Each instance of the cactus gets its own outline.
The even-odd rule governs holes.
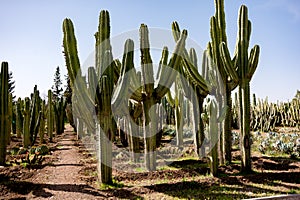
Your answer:
[[[21,104],[23,104],[21,99],[18,100],[17,107],[17,115],[23,114],[23,116],[18,116],[17,122],[19,127],[23,121],[23,127],[18,129],[22,130],[23,136],[23,144],[24,148],[26,148],[35,144],[40,127],[41,118],[42,114],[41,109],[41,99],[40,99],[38,90],[36,85],[34,88],[34,93],[31,94],[31,99],[27,96],[24,101],[24,106]],[[25,107],[22,109],[20,108]]]
[[[41,112],[40,125],[39,130],[40,144],[44,143],[44,137],[45,129],[45,125],[46,113],[45,115],[46,110],[45,103],[46,105],[45,100],[43,100],[42,103],[41,108]]]
[[[217,67],[221,77],[226,93],[226,100],[221,102],[225,104],[226,108],[227,106],[227,111],[224,123],[223,123],[221,132],[222,134],[220,138],[220,163],[223,164],[226,162],[231,162],[231,129],[232,107],[231,92],[237,87],[237,83],[234,79],[230,79],[230,74],[226,73],[224,63],[222,62],[221,55],[219,48],[220,44],[223,42],[227,44],[226,27],[224,5],[224,0],[215,0],[215,15],[211,17],[210,24],[211,41],[208,46],[208,50],[209,50],[214,62]]]
[[[54,117],[55,121],[56,133],[58,135],[63,133],[64,131],[65,113],[66,103],[63,97],[62,98],[58,98],[54,104],[53,109],[54,107],[54,112],[55,116]]]
[[[194,131],[194,139],[195,149],[198,156],[202,156],[203,152],[200,148],[202,147],[204,139],[204,131],[203,122],[200,116],[203,111],[203,103],[204,99],[209,93],[211,89],[210,87],[204,79],[198,72],[197,60],[196,51],[192,48],[189,55],[186,49],[183,50],[183,55],[184,59],[182,60],[183,68],[180,72],[188,81],[189,86],[185,85],[185,81],[181,81],[182,87],[185,95],[192,103]],[[173,36],[175,41],[178,41],[179,37],[180,30],[179,26],[177,22],[173,22],[172,25]],[[191,86],[194,89],[195,95],[190,93],[191,90],[187,87]],[[205,52],[202,56],[207,56]],[[202,64],[208,64],[207,62]]]
[[[208,125],[207,131],[209,136],[211,137],[210,140],[210,147],[211,151],[209,156],[210,162],[210,171],[211,175],[216,177],[218,174],[218,158],[217,160],[218,154],[218,145],[216,145],[216,140],[219,138],[215,138],[216,134],[214,133],[218,132],[218,125],[217,127],[218,121],[218,110],[216,101],[212,99],[210,99],[207,105],[207,108],[208,112],[207,112],[209,120]]]
[[[23,147],[26,148],[31,145],[31,141],[30,126],[30,101],[29,97],[25,97],[24,103],[23,118]]]
[[[39,130],[41,118],[41,99],[39,95],[39,92],[36,85],[35,85],[34,89],[34,93],[31,94],[30,111],[30,123],[29,128],[30,134],[30,138],[31,144],[30,142],[31,147],[35,143]]]
[[[220,53],[226,72],[230,77],[233,82],[238,83],[239,87],[239,105],[241,137],[241,144],[242,166],[241,170],[244,172],[251,172],[251,158],[250,152],[251,148],[250,139],[250,81],[256,69],[258,64],[259,54],[260,49],[258,45],[256,45],[252,48],[250,53],[250,57],[248,57],[248,52],[251,29],[251,23],[248,19],[248,11],[246,6],[242,5],[239,11],[238,28],[238,32],[237,41],[234,60],[230,58],[229,51],[225,42],[223,42],[219,45]]]
[[[17,102],[16,103],[15,110],[16,108],[16,133],[18,138],[20,138],[23,133],[23,120],[24,120],[22,112],[24,103],[21,98],[18,98]]]
[[[160,64],[160,68],[158,76],[158,85],[155,89],[154,85],[153,66],[150,52],[149,35],[147,26],[143,23],[140,27],[140,40],[141,62],[142,68],[141,72],[142,78],[142,87],[134,87],[140,84],[138,76],[135,72],[132,64],[130,65],[122,65],[121,72],[127,72],[132,69],[130,79],[125,80],[126,76],[120,76],[119,84],[116,89],[118,92],[112,103],[117,108],[127,108],[127,98],[134,100],[142,111],[143,121],[144,142],[145,156],[145,165],[147,170],[152,171],[156,169],[156,138],[158,123],[156,109],[157,105],[169,90],[176,76],[175,72],[169,69],[170,68],[177,70],[181,61],[182,50],[185,44],[186,32],[184,31],[177,43],[173,54],[168,64],[168,51],[166,47],[163,49]],[[130,48],[125,51],[126,53],[133,51],[133,42],[129,40],[126,42]],[[128,94],[133,87],[135,90],[131,96]],[[166,79],[165,74],[169,74],[168,79]],[[119,106],[123,104],[126,107]],[[140,113],[138,109],[136,113]]]
[[[8,124],[8,131],[6,139],[6,144],[9,145],[10,143],[11,138],[12,126],[13,109],[13,104],[12,95],[13,94],[9,93],[8,100],[8,122],[7,120]]]
[[[49,139],[49,140],[51,143],[53,139],[54,125],[54,112],[52,98],[52,91],[50,90],[48,90],[48,100],[47,105],[48,103],[47,108],[47,131]]]
[[[9,96],[8,89],[8,63],[6,62],[2,62],[1,67],[1,80],[0,84],[1,89],[0,93],[0,113],[1,117],[0,126],[0,164],[1,166],[5,165],[6,155],[6,144],[7,146],[6,140],[8,133],[9,128],[8,117],[9,113],[8,112],[8,104],[7,104]]]
[[[175,93],[174,100],[172,97],[169,91],[167,94],[167,99],[170,105],[174,108],[175,112],[175,119],[176,137],[176,142],[179,147],[183,145],[183,125],[184,121],[183,116],[183,93],[180,83],[180,77],[178,76],[176,77],[175,86]]]
[[[74,97],[78,103],[78,112],[84,120],[85,124],[89,130],[96,130],[93,117],[91,117],[89,108],[94,107],[97,112],[98,119],[100,123],[97,127],[100,137],[99,154],[98,177],[101,183],[112,183],[112,148],[110,140],[112,139],[115,127],[110,104],[115,80],[114,76],[116,65],[116,61],[113,62],[112,51],[109,39],[110,35],[110,28],[109,15],[108,11],[101,11],[100,13],[98,31],[95,35],[96,41],[96,58],[95,60],[98,90],[94,94],[90,94],[85,82],[81,74],[80,65],[77,50],[76,37],[75,39],[73,24],[70,19],[65,19],[63,23],[64,41],[63,43],[66,63]]]

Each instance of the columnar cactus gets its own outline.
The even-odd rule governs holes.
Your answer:
[[[41,116],[41,99],[39,95],[39,92],[36,85],[35,85],[34,89],[34,93],[31,94],[30,111],[30,136],[31,144],[29,145],[34,145],[35,141],[36,141],[37,135],[39,131]]]
[[[27,97],[25,99],[24,105],[24,109],[20,112],[23,112],[23,129],[22,127],[23,133],[23,146],[26,148],[30,146],[34,145],[35,141],[36,141],[40,126],[42,112],[41,114],[41,100],[39,96],[39,91],[37,90],[37,86],[35,86],[34,89],[34,93],[31,94],[31,99]]]
[[[20,138],[22,136],[23,132],[23,118],[24,120],[22,112],[24,104],[24,103],[21,98],[18,98],[17,102],[16,103],[15,110],[16,108],[16,133],[18,138]]]
[[[239,11],[238,28],[237,44],[236,45],[235,56],[232,60],[230,57],[226,42],[223,42],[219,45],[220,53],[226,72],[229,76],[231,80],[239,85],[239,113],[240,119],[241,141],[242,171],[247,172],[251,171],[251,163],[250,150],[251,150],[250,135],[250,81],[256,69],[258,64],[260,48],[256,44],[251,50],[249,58],[248,56],[248,52],[251,29],[251,23],[248,19],[248,11],[246,6],[242,5]]]
[[[197,56],[195,51],[192,47],[189,54],[185,48],[183,51],[183,55],[184,59],[182,59],[182,63],[183,67],[180,72],[184,78],[188,80],[189,86],[186,85],[186,81],[181,81],[183,90],[186,97],[192,102],[193,110],[194,137],[194,141],[196,153],[200,156],[203,156],[203,148],[201,151],[201,146],[203,145],[204,137],[204,131],[203,122],[200,116],[203,111],[203,103],[204,99],[209,93],[211,89],[207,83],[198,71]],[[178,41],[179,37],[180,30],[179,26],[177,22],[173,22],[172,25],[173,36],[175,41]],[[195,95],[190,93],[191,89],[189,87],[193,87]]]
[[[226,99],[221,103],[226,103],[227,111],[225,119],[221,132],[222,134],[220,138],[220,147],[221,155],[220,160],[223,165],[225,161],[231,163],[231,129],[232,107],[231,92],[236,88],[238,84],[234,80],[230,79],[230,75],[226,73],[224,63],[222,62],[220,50],[219,46],[223,42],[227,45],[226,27],[224,5],[224,0],[215,0],[215,6],[216,8],[215,15],[211,17],[210,24],[211,41],[209,45],[208,44],[208,49],[213,59],[214,63],[217,67],[224,86],[226,93]]]
[[[183,48],[184,48],[186,36],[186,31],[183,31],[176,45],[175,50],[169,62],[168,61],[168,52],[167,48],[163,48],[162,57],[160,63],[160,68],[158,76],[158,85],[155,89],[154,85],[153,66],[150,52],[149,35],[147,26],[143,24],[140,27],[140,44],[142,73],[142,87],[134,87],[140,85],[138,75],[133,71],[130,76],[121,76],[119,82],[118,86],[116,89],[118,92],[112,103],[117,108],[123,108],[122,104],[127,108],[127,98],[131,99],[138,103],[138,107],[142,109],[143,123],[145,158],[145,163],[147,170],[152,171],[156,169],[156,145],[157,123],[158,125],[156,108],[151,108],[161,101],[161,100],[169,90],[176,76],[175,70],[177,70],[180,66]],[[133,68],[133,64],[128,65],[122,65],[121,72],[127,72]],[[125,52],[129,52],[133,51],[133,41],[127,41],[131,48],[126,50]],[[132,94],[129,93],[133,87],[134,90]],[[133,53],[130,61],[133,63]],[[168,78],[166,78],[166,74],[168,74]],[[131,77],[129,79],[125,77]]]
[[[8,145],[10,144],[11,136],[12,128],[13,108],[12,95],[13,94],[9,93],[8,102],[7,101],[8,105],[8,131],[6,139],[6,144]]]
[[[40,144],[44,143],[44,139],[45,127],[46,111],[46,104],[44,99],[42,102],[41,108],[41,112],[40,125],[39,130]]]
[[[8,119],[8,103],[7,105],[9,93],[8,90],[8,63],[6,62],[2,62],[1,67],[1,76],[0,89],[1,87],[0,94],[0,164],[1,166],[5,165],[6,155],[6,140],[8,133],[9,128],[7,127],[9,126]]]
[[[86,84],[81,74],[80,65],[77,50],[76,38],[75,38],[73,25],[70,19],[65,19],[63,23],[64,41],[63,43],[66,63],[71,84],[73,91],[73,95],[75,95],[79,106],[77,109],[89,130],[96,130],[94,120],[91,114],[90,108],[95,107],[100,125],[98,128],[100,137],[99,152],[98,156],[99,156],[98,176],[101,183],[112,183],[112,148],[110,140],[111,140],[116,127],[115,122],[112,117],[111,105],[111,101],[115,78],[114,77],[115,62],[113,62],[112,50],[110,43],[110,24],[108,11],[101,11],[99,21],[98,31],[95,35],[96,41],[96,64],[97,84],[98,88],[94,94],[90,94]]]
[[[48,90],[48,94],[47,111],[47,131],[50,143],[51,141],[52,143],[53,138],[54,126],[54,111],[52,99],[52,91],[50,90]]]
[[[31,145],[31,141],[30,126],[30,99],[27,97],[26,96],[24,102],[23,119],[24,117],[23,124],[23,147],[26,148]]]
[[[55,101],[57,102],[54,102],[54,107],[53,105],[54,110],[55,118],[54,116],[55,120],[56,134],[58,135],[63,133],[64,131],[65,113],[66,103],[64,99],[65,98],[60,98]]]
[[[208,124],[208,128],[207,130],[208,134],[211,138],[210,139],[210,147],[211,151],[209,156],[210,160],[210,172],[212,176],[217,176],[218,174],[218,158],[217,160],[218,154],[218,147],[216,144],[216,140],[219,138],[215,138],[216,134],[214,133],[218,132],[218,125],[217,127],[218,121],[218,106],[215,100],[211,99],[210,99],[207,105],[207,112],[209,120]]]

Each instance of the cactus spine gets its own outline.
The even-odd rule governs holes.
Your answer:
[[[1,166],[5,165],[6,155],[6,144],[7,146],[6,140],[8,133],[9,128],[7,127],[9,126],[8,119],[8,104],[7,104],[9,96],[8,87],[8,63],[6,62],[2,62],[1,67],[1,85],[0,109],[1,120],[0,125],[0,164]]]

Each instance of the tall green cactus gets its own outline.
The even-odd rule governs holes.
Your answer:
[[[220,144],[220,159],[222,165],[225,162],[231,162],[231,131],[232,106],[231,92],[237,87],[238,83],[234,80],[230,79],[230,75],[225,71],[225,65],[222,61],[219,45],[223,42],[227,44],[226,27],[224,5],[224,0],[215,0],[215,15],[211,17],[210,24],[211,41],[208,46],[208,49],[219,72],[226,92],[226,100],[219,103],[224,103],[227,108],[227,111],[224,123],[223,123],[221,131]]]
[[[39,91],[37,90],[37,86],[35,86],[34,89],[34,93],[31,94],[31,99],[28,97],[25,98],[23,113],[23,146],[26,148],[30,146],[34,145],[37,138],[37,135],[39,131],[42,113],[41,112],[41,99],[39,95]]]
[[[29,97],[25,97],[24,103],[23,118],[24,116],[23,125],[23,147],[26,148],[31,145],[31,141],[30,126],[30,101]]]
[[[186,31],[183,31],[177,43],[171,58],[168,63],[168,51],[166,47],[163,49],[160,64],[161,69],[159,70],[158,79],[158,84],[156,88],[154,86],[154,78],[153,65],[150,53],[149,32],[148,28],[144,23],[140,27],[140,40],[141,62],[142,88],[133,86],[139,85],[137,75],[135,72],[131,73],[130,80],[122,81],[122,75],[116,90],[119,91],[113,101],[114,107],[119,107],[119,105],[124,102],[128,96],[132,86],[128,83],[132,83],[134,90],[129,98],[137,102],[141,106],[143,119],[145,159],[145,165],[148,171],[156,170],[156,142],[157,126],[158,122],[156,110],[154,107],[158,104],[168,91],[175,79],[176,75],[175,70],[177,70],[181,63],[182,51],[185,45],[186,35]],[[129,71],[133,66],[122,65],[121,71]],[[168,78],[166,78],[166,74],[168,74]],[[125,66],[128,69],[124,69]],[[126,100],[125,105],[127,106]],[[133,51],[133,46],[131,48]]]
[[[16,108],[16,133],[18,138],[20,138],[22,136],[23,132],[23,120],[24,120],[22,112],[24,104],[24,103],[21,98],[18,98],[17,102],[16,103],[15,110]]]
[[[37,138],[37,133],[38,135],[40,125],[41,117],[41,99],[39,95],[39,92],[37,88],[37,84],[36,86],[35,84],[34,91],[31,96],[30,109],[30,135],[31,145],[34,145]]]
[[[6,144],[7,146],[6,140],[8,133],[9,128],[7,127],[9,126],[8,119],[8,104],[7,104],[9,96],[8,87],[8,63],[6,62],[2,62],[1,67],[1,76],[0,89],[1,87],[0,94],[0,142],[0,164],[1,166],[5,165],[6,155]]]
[[[66,103],[63,97],[56,99],[56,102],[54,102],[54,107],[53,105],[55,117],[55,126],[56,134],[58,135],[63,133],[64,132],[64,128],[65,116],[66,116],[65,113]]]
[[[47,131],[50,143],[51,141],[52,143],[53,138],[54,126],[54,111],[52,99],[52,91],[50,90],[48,90],[48,94],[47,111]]]
[[[63,43],[66,63],[71,84],[76,100],[80,106],[77,109],[89,130],[96,130],[93,117],[91,117],[90,108],[95,107],[99,122],[99,127],[98,127],[100,139],[99,150],[99,154],[98,177],[101,183],[112,183],[112,148],[110,140],[111,140],[116,127],[114,124],[115,122],[112,117],[111,105],[111,101],[115,78],[114,77],[115,62],[113,62],[112,50],[110,43],[110,24],[108,11],[101,11],[100,13],[98,30],[95,35],[96,41],[95,50],[96,48],[96,56],[95,60],[98,90],[93,94],[90,93],[84,80],[81,74],[80,64],[77,51],[77,43],[75,38],[73,25],[70,19],[65,19],[63,23],[64,40]]]
[[[244,172],[251,172],[251,157],[250,128],[250,82],[253,75],[256,69],[258,64],[260,48],[257,44],[252,48],[248,58],[248,53],[249,43],[251,31],[251,23],[248,19],[248,10],[246,6],[242,5],[239,11],[238,28],[238,32],[235,57],[232,60],[230,57],[228,48],[226,43],[222,42],[220,45],[220,51],[221,57],[225,67],[226,72],[230,77],[232,81],[239,84],[239,114],[240,118],[241,142],[242,168],[240,169]]]
[[[46,111],[46,104],[44,99],[42,102],[41,108],[41,112],[40,125],[39,130],[40,144],[43,144],[44,142],[45,127]]]
[[[183,57],[182,62],[183,68],[180,68],[180,72],[185,79],[188,80],[188,85],[184,84],[187,82],[185,80],[181,81],[182,87],[186,97],[192,102],[193,110],[194,137],[194,141],[196,153],[200,156],[203,154],[203,149],[201,150],[203,144],[204,138],[204,131],[203,122],[200,116],[203,111],[203,103],[204,99],[210,92],[211,88],[200,74],[198,71],[197,56],[195,51],[192,47],[189,54],[185,48],[183,51]],[[177,42],[179,38],[180,29],[177,22],[172,22],[172,29],[174,40]],[[193,89],[195,94],[190,94],[191,90],[191,86]],[[201,64],[206,64],[205,62]]]
[[[10,144],[11,136],[12,128],[13,108],[13,100],[12,95],[13,94],[9,93],[8,102],[7,101],[8,105],[8,131],[6,139],[6,144],[8,145]]]

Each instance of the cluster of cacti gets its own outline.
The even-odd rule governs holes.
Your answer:
[[[122,75],[120,77],[118,86],[116,90],[120,91],[113,100],[114,107],[118,108],[122,107],[127,108],[129,98],[136,102],[136,112],[136,116],[142,115],[144,139],[145,164],[147,169],[151,171],[156,169],[156,152],[158,127],[161,128],[161,124],[158,120],[158,105],[169,90],[176,76],[175,70],[179,67],[181,60],[182,50],[185,44],[186,35],[182,34],[176,45],[175,50],[168,63],[168,49],[165,47],[162,52],[162,56],[160,62],[160,68],[158,76],[158,85],[155,89],[154,85],[153,66],[150,52],[149,35],[147,25],[142,24],[140,28],[140,40],[141,62],[142,69],[141,72],[142,82],[139,82],[138,74],[135,72],[133,62],[133,41],[127,39],[125,46],[125,51],[124,55],[131,53],[122,59],[127,62],[121,66]],[[134,87],[134,93],[130,96],[130,90]],[[129,77],[125,76],[124,72],[131,73]],[[168,73],[168,79],[164,76]],[[123,59],[128,57],[130,60]],[[142,87],[138,86],[142,85]]]
[[[73,107],[78,119],[82,120],[88,131],[92,133],[99,130],[99,169],[99,178],[102,183],[111,183],[112,149],[111,142],[116,139],[117,124],[114,118],[125,118],[127,133],[119,131],[119,136],[124,146],[129,145],[131,153],[138,152],[139,135],[135,132],[139,132],[133,124],[143,124],[143,137],[146,169],[151,170],[156,170],[156,152],[157,144],[161,136],[157,133],[163,128],[163,122],[156,117],[161,113],[161,106],[166,107],[166,99],[170,99],[168,103],[175,106],[175,119],[177,130],[177,145],[183,145],[182,135],[184,100],[188,99],[192,104],[195,141],[196,151],[200,156],[204,151],[202,147],[205,137],[203,120],[200,116],[203,112],[203,101],[209,93],[213,94],[220,105],[217,105],[211,98],[209,106],[209,132],[216,135],[221,134],[221,150],[225,151],[225,159],[231,161],[231,91],[239,84],[239,109],[242,144],[243,170],[251,170],[250,159],[250,144],[249,140],[250,134],[250,110],[249,83],[258,63],[259,46],[255,46],[250,53],[250,59],[248,53],[251,25],[247,15],[247,8],[242,5],[239,15],[239,29],[235,55],[231,60],[227,46],[225,27],[224,2],[216,0],[216,15],[211,18],[211,32],[212,42],[209,43],[208,48],[203,54],[202,75],[198,72],[196,51],[192,49],[188,52],[185,48],[185,42],[187,35],[187,31],[180,32],[178,25],[175,21],[172,25],[173,34],[176,44],[174,52],[170,60],[168,58],[168,48],[164,47],[160,62],[156,88],[153,68],[153,64],[150,53],[149,31],[146,25],[141,24],[140,31],[141,72],[137,72],[134,67],[134,42],[130,39],[126,40],[122,62],[118,60],[113,60],[112,49],[110,42],[110,28],[109,15],[107,11],[101,11],[99,19],[99,26],[96,36],[95,67],[88,68],[88,81],[82,75],[77,50],[77,44],[71,19],[65,19],[63,23],[64,41],[63,43],[66,63],[73,92]],[[175,82],[175,100],[171,100],[169,89]],[[217,164],[217,160],[214,150],[212,162]],[[223,97],[222,84],[226,92],[226,101]],[[189,108],[184,111],[189,117]],[[216,174],[216,164],[212,170]],[[97,119],[92,115],[94,109]],[[164,98],[167,93],[169,98]],[[220,79],[218,73],[222,74]],[[158,105],[162,102],[162,106]]]
[[[224,0],[215,0],[215,15],[211,17],[210,21],[210,25],[211,41],[208,45],[208,50],[212,58],[214,63],[217,67],[221,80],[226,92],[226,99],[218,103],[223,103],[227,107],[227,111],[225,119],[221,126],[220,135],[220,139],[219,143],[220,147],[220,163],[224,165],[224,162],[231,162],[231,123],[232,107],[231,92],[237,87],[238,83],[237,79],[232,79],[230,74],[226,70],[226,63],[222,59],[221,49],[220,48],[221,44],[227,45],[226,25],[225,18],[224,4]]]
[[[275,130],[275,127],[299,127],[300,123],[300,99],[295,98],[290,102],[285,103],[281,102],[273,103],[269,103],[267,97],[265,100],[259,99],[256,100],[253,96],[253,102],[251,106],[251,129],[255,131],[259,131],[266,132]]]
[[[41,114],[42,116],[41,109],[41,99],[39,95],[39,91],[37,90],[37,86],[35,86],[34,89],[34,93],[31,94],[31,98],[27,97],[25,97],[24,104],[23,117],[24,117],[23,122],[23,146],[26,148],[30,146],[34,145],[35,142],[38,134],[41,120]]]
[[[10,134],[9,130],[9,126],[10,124],[8,123],[9,117],[9,108],[8,103],[7,103],[9,99],[8,84],[8,63],[6,62],[2,62],[1,67],[0,92],[0,142],[0,164],[1,166],[5,165],[6,155],[6,147],[8,142],[7,139],[9,134]]]
[[[235,53],[231,59],[226,40],[225,29],[224,1],[215,1],[217,9],[216,17],[212,17],[211,21],[212,43],[212,55],[222,77],[225,75],[224,84],[226,89],[228,110],[225,122],[224,136],[225,146],[228,142],[231,146],[231,131],[227,131],[231,129],[231,91],[237,84],[239,87],[239,122],[241,135],[241,139],[242,171],[251,171],[251,165],[250,152],[251,148],[250,139],[250,81],[255,71],[258,64],[259,54],[259,46],[255,45],[249,54],[248,52],[250,40],[251,28],[251,23],[248,19],[248,11],[246,6],[242,5],[240,8],[238,18],[238,32]],[[226,120],[228,120],[228,124],[226,124]],[[229,150],[224,150],[229,153]],[[226,139],[227,136],[230,139]]]

